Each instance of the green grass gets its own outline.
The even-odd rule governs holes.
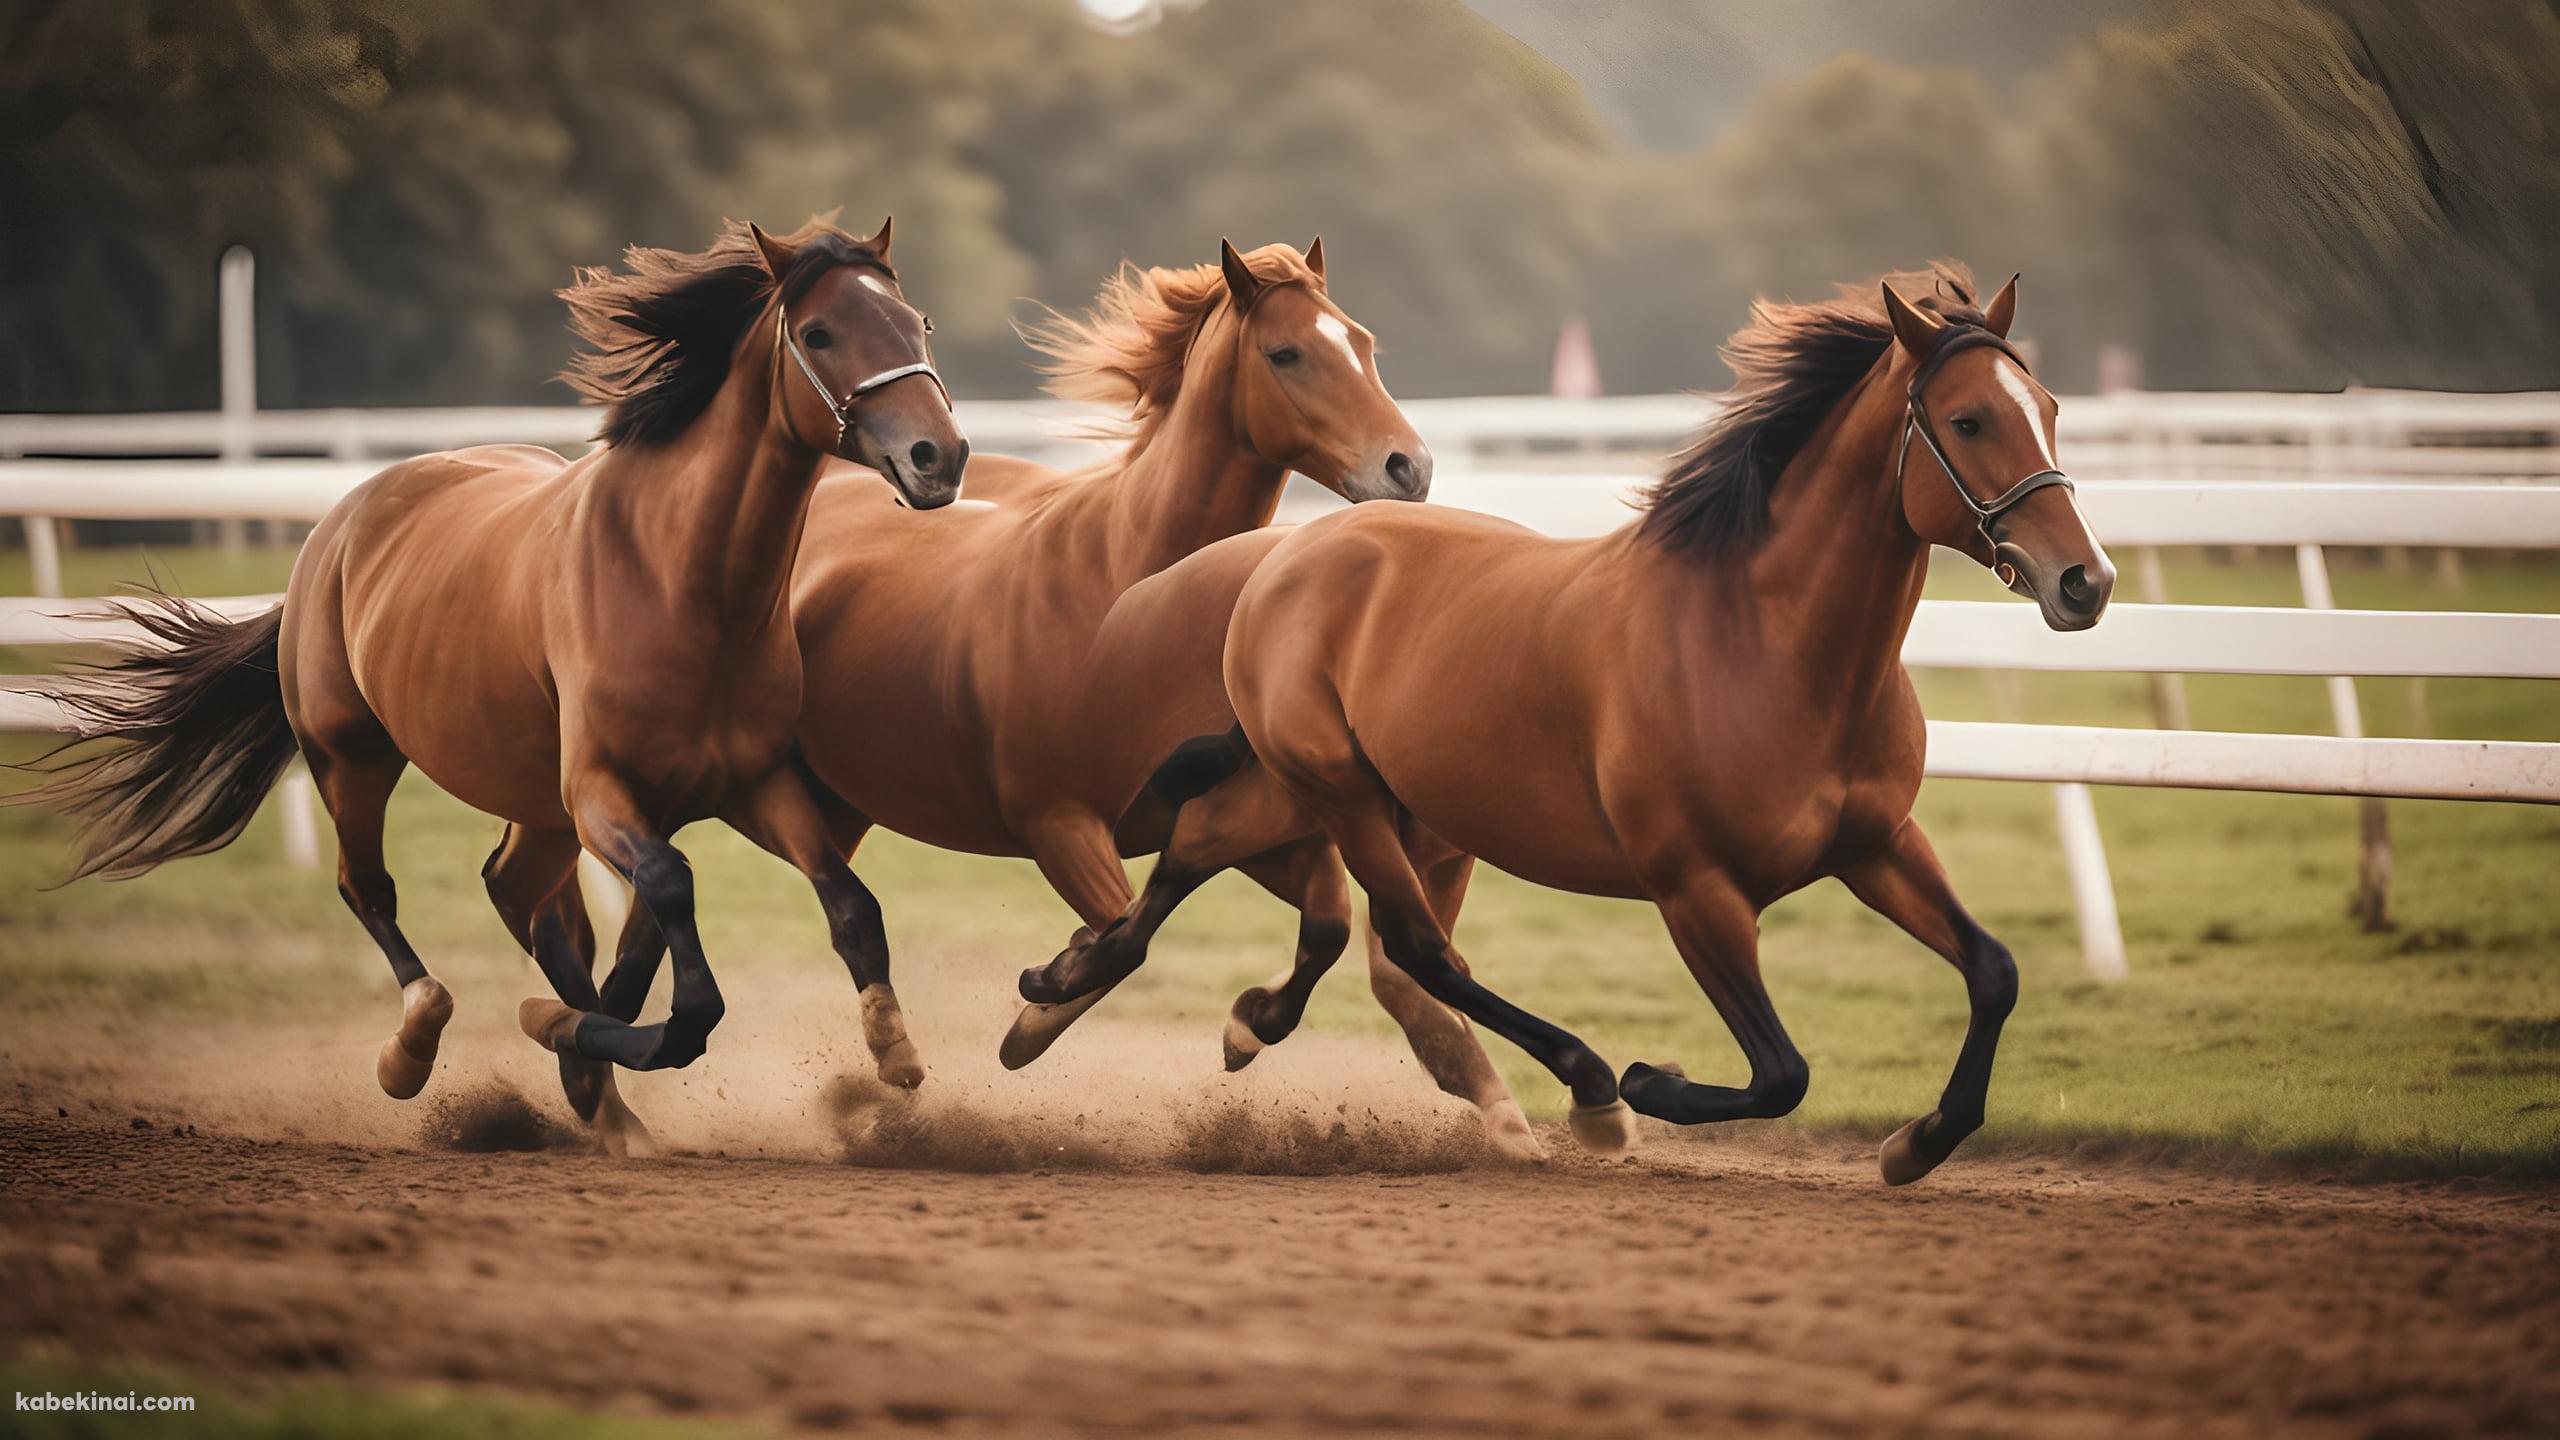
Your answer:
[[[2123,789],[2097,795],[2134,972],[2115,986],[2085,977],[2048,791],[2032,786],[1932,781],[1918,807],[1969,906],[2019,955],[2025,993],[2002,1050],[1986,1141],[2203,1148],[2374,1172],[2560,1174],[2560,811],[2537,807],[2394,802],[2396,930],[2367,935],[2345,917],[2357,853],[2352,800]],[[0,809],[0,976],[17,1026],[75,1006],[145,1021],[247,1007],[386,1004],[387,978],[323,876],[283,868],[271,813],[234,849],[125,884],[39,889],[63,864],[62,826],[47,815]],[[1876,1136],[1932,1104],[1963,1033],[1963,991],[1954,973],[1830,884],[1784,902],[1765,918],[1763,962],[1779,1010],[1813,1067],[1813,1092],[1791,1125]],[[1579,1031],[1614,1062],[1678,1060],[1698,1078],[1740,1079],[1740,1058],[1645,906],[1557,894],[1487,873],[1475,885],[1459,939],[1481,974],[1515,1000]],[[903,967],[972,964],[1002,974],[1051,954],[1072,922],[1027,863],[949,855],[883,835],[865,847],[859,868],[885,901]],[[1174,920],[1149,967],[1111,1002],[1118,1014],[1213,1027],[1230,997],[1284,962],[1294,929],[1287,911],[1231,876],[1210,886]],[[410,935],[433,964],[522,965],[486,908],[476,873],[496,830],[413,775],[393,804],[390,851]],[[733,998],[766,966],[830,964],[814,906],[797,876],[709,826],[684,837],[703,881],[705,939]],[[2361,684],[2371,732],[2560,739],[2560,686],[2536,682],[2430,682],[2423,728],[2408,681]],[[2341,565],[2342,605],[2560,610],[2560,569],[2536,561],[2474,561],[2459,595],[2433,576]],[[2193,723],[2207,728],[2327,731],[2324,687],[2306,678],[2191,677]],[[2025,719],[2147,725],[2142,677],[2032,675],[2018,686]],[[2172,599],[2294,604],[2289,556],[2246,567],[2172,560]],[[285,555],[174,553],[163,566],[195,594],[281,586]],[[1388,1033],[1352,961],[1319,995],[1309,1023],[1327,1030]],[[2002,712],[1988,676],[1942,672],[1921,677],[1931,714],[1994,719]],[[68,556],[72,588],[95,594],[141,570],[130,551]],[[1532,1112],[1556,1114],[1561,1092],[1515,1052],[1492,1048]],[[1988,584],[1952,560],[1938,566],[1935,593],[1980,595]]]
[[[28,1440],[114,1440],[143,1436],[188,1440],[309,1440],[313,1437],[364,1436],[371,1440],[437,1440],[458,1435],[491,1440],[676,1440],[680,1437],[753,1437],[771,1433],[735,1423],[578,1414],[528,1402],[481,1396],[370,1390],[334,1384],[299,1385],[240,1399],[154,1368],[69,1362],[49,1355],[29,1355],[0,1362],[0,1390],[10,1391],[8,1434]],[[110,1397],[191,1397],[195,1407],[186,1411],[89,1412],[17,1411],[15,1396],[94,1394]]]

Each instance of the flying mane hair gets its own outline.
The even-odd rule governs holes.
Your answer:
[[[569,307],[571,332],[584,347],[558,376],[587,399],[610,406],[597,438],[612,445],[650,445],[672,439],[699,415],[726,381],[737,343],[775,290],[747,223],[727,220],[711,247],[696,253],[633,245],[625,251],[624,268],[578,267],[574,284],[556,293]],[[781,241],[796,254],[780,286],[786,304],[838,265],[868,265],[895,277],[887,263],[826,217],[817,217]]]
[[[1842,398],[1867,374],[1895,339],[1880,298],[1880,283],[1888,279],[1915,304],[1952,323],[1982,325],[1970,270],[1952,261],[1936,261],[1926,271],[1898,272],[1860,286],[1842,286],[1831,300],[1802,303],[1755,300],[1751,320],[1718,351],[1737,377],[1718,414],[1643,495],[1640,534],[1656,543],[1709,558],[1747,553],[1767,532],[1771,494],[1781,473]]]
[[[1104,284],[1089,310],[1080,317],[1049,310],[1041,319],[1017,327],[1025,342],[1044,358],[1039,367],[1048,391],[1059,398],[1125,410],[1128,417],[1110,430],[1141,447],[1161,424],[1179,391],[1191,345],[1229,291],[1220,267],[1214,264],[1179,268],[1141,267],[1125,262]],[[1249,268],[1264,282],[1302,281],[1323,290],[1323,280],[1290,245],[1273,244],[1245,256]]]

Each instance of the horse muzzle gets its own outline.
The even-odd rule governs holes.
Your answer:
[[[2015,543],[2001,541],[1994,544],[1993,573],[2012,591],[2036,602],[2048,627],[2058,632],[2083,631],[2096,625],[2107,607],[2115,580],[2115,569],[2102,551],[2088,559],[2054,567]]]

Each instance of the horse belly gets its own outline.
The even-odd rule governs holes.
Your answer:
[[[1363,735],[1364,749],[1393,794],[1421,823],[1450,844],[1506,872],[1539,885],[1586,894],[1623,897],[1641,894],[1636,878],[1578,766],[1548,763],[1552,757],[1471,744],[1467,736],[1453,734],[1434,737],[1400,737],[1383,743]]]
[[[955,731],[937,723],[910,723],[853,695],[814,696],[800,727],[800,744],[821,781],[873,823],[935,847],[994,855],[1025,854],[1006,821],[982,761],[969,758]]]

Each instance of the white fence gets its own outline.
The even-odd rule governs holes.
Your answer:
[[[2093,480],[2079,491],[2095,532],[2118,551],[2168,545],[2281,545],[2295,549],[2309,608],[2301,610],[2118,603],[2098,629],[2070,637],[2046,631],[2030,606],[2001,602],[1924,601],[1904,649],[1908,664],[1992,669],[2560,679],[2560,616],[2330,609],[2323,545],[2560,548],[2560,486],[2432,481],[2342,484],[2303,475],[2560,477],[2560,396],[2410,396],[2373,392],[2321,397],[2139,396],[2065,402],[2065,450],[2077,473],[2092,474],[2085,451],[2181,477],[2174,482]],[[0,645],[41,646],[133,638],[98,600],[58,600],[55,518],[314,520],[379,466],[355,457],[513,438],[576,447],[593,426],[593,410],[551,409],[104,417],[0,416],[0,455],[226,453],[231,460],[0,459],[0,513],[26,518],[39,595],[0,601]],[[2123,974],[2124,954],[2088,783],[2560,803],[2560,743],[2364,739],[2350,684],[2335,679],[2337,737],[1933,721],[1929,774],[2053,783],[2090,966],[2102,976]],[[1414,402],[1407,407],[1442,461],[1434,501],[1500,514],[1559,535],[1599,534],[1621,523],[1637,457],[1657,458],[1712,410],[1689,396],[1597,401],[1518,399]],[[964,404],[961,420],[982,451],[1073,457],[1087,413],[1049,402]],[[0,729],[63,730],[65,716],[22,686],[0,686]],[[307,861],[318,853],[305,781],[287,801],[288,848]],[[1285,520],[1331,502],[1303,491],[1286,506]],[[274,602],[262,595],[214,602],[244,614]],[[244,458],[269,448],[338,458]],[[1487,467],[1571,463],[1571,472]]]

